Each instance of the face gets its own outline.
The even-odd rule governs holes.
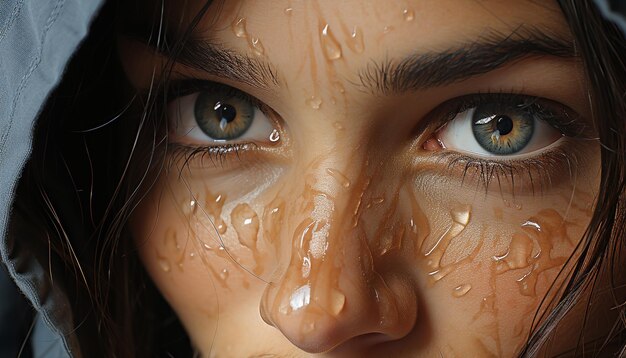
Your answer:
[[[169,142],[165,169],[131,221],[136,243],[147,271],[180,318],[197,350],[204,356],[306,356],[311,352],[334,356],[511,356],[524,344],[536,313],[541,314],[566,277],[560,274],[589,223],[599,176],[599,145],[594,139],[581,64],[573,55],[571,34],[557,4],[522,1],[318,1],[233,1],[212,4],[173,66],[166,111]],[[121,36],[120,53],[128,78],[140,90],[146,90],[169,56],[129,37]],[[184,28],[201,4],[173,3],[168,5],[168,19]],[[555,353],[577,342],[554,341]]]

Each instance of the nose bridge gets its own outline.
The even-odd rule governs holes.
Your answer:
[[[375,270],[372,252],[359,218],[364,205],[363,200],[371,185],[367,170],[366,158],[343,157],[336,155],[324,160],[313,161],[311,165],[298,172],[296,180],[304,183],[304,187],[290,210],[289,230],[283,230],[280,240],[285,248],[281,255],[285,263],[279,279],[268,285],[261,303],[261,313],[265,321],[279,328],[287,338],[302,349],[313,352],[325,351],[351,338],[369,333],[382,333],[392,338],[405,335],[412,325],[411,314],[416,308],[407,307],[401,324],[398,302],[410,302],[411,288],[399,281],[387,282]]]

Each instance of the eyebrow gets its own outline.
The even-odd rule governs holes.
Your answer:
[[[385,95],[418,91],[434,87],[449,85],[479,75],[493,71],[515,61],[531,57],[549,56],[561,58],[575,58],[576,54],[573,42],[555,34],[532,28],[521,26],[508,35],[494,30],[489,30],[476,41],[440,52],[434,52],[413,54],[399,61],[387,60],[380,62],[372,61],[363,70],[359,72],[357,85],[373,93],[380,93]]]
[[[243,83],[255,88],[266,89],[277,86],[279,82],[276,69],[268,62],[256,57],[251,57],[223,47],[211,39],[192,36],[186,39],[183,35],[170,31],[165,31],[159,42],[153,38],[156,31],[138,21],[123,24],[120,29],[122,35],[139,42],[157,51],[157,53],[165,56],[172,61],[203,72],[218,78],[226,78]]]
[[[250,86],[262,89],[268,89],[279,84],[277,72],[271,64],[261,59],[237,53],[235,51],[223,48],[209,40],[203,39],[192,38],[181,48],[180,52],[174,55],[169,54],[171,59],[177,62],[204,72],[219,78],[227,78],[244,83]]]
[[[562,58],[576,58],[576,53],[573,41],[548,31],[522,25],[507,34],[491,29],[485,30],[483,35],[475,41],[467,43],[439,52],[416,53],[399,60],[389,59],[382,61],[373,60],[363,69],[358,72],[358,80],[354,84],[369,92],[387,95],[418,91],[447,85],[496,70],[515,61],[531,57],[548,56]],[[227,78],[261,89],[269,89],[279,85],[278,71],[268,62],[259,58],[248,56],[223,47],[208,39],[191,37],[174,53],[166,47],[156,50],[177,62],[218,78]],[[154,44],[139,38],[142,43],[155,48]]]

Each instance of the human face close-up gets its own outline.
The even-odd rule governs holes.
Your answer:
[[[577,58],[567,24],[556,2],[512,1],[292,1],[229,1],[212,3],[177,56],[157,52],[131,36],[120,36],[120,55],[131,84],[146,91],[171,55],[174,62],[168,84],[166,168],[131,222],[141,259],[154,282],[179,317],[200,355],[217,357],[294,356],[323,353],[329,356],[515,356],[567,276],[568,262],[588,225],[599,181],[599,144],[595,140],[582,67]],[[182,33],[203,3],[170,2],[165,13]],[[567,334],[552,343],[553,354],[565,351],[577,343]]]

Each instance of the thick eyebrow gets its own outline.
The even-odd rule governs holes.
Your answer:
[[[155,50],[160,54],[168,58],[172,63],[178,63],[203,72],[208,75],[220,78],[227,78],[256,88],[265,89],[278,85],[278,79],[277,72],[271,64],[259,58],[248,56],[223,47],[210,39],[191,36],[185,40],[181,34],[171,33],[164,34],[159,44],[154,44],[153,32],[146,32],[147,27],[134,24],[122,27],[122,35],[139,42]]]
[[[357,85],[371,92],[387,95],[418,91],[434,87],[444,86],[493,71],[515,61],[530,57],[551,56],[561,58],[576,58],[574,43],[557,35],[534,28],[519,27],[508,35],[492,30],[488,31],[476,41],[440,52],[413,54],[399,61],[387,60],[380,62],[373,61],[358,73],[358,80]]]
[[[278,85],[278,79],[277,72],[271,64],[259,58],[251,57],[220,46],[207,39],[190,38],[176,55],[168,54],[172,60],[198,70],[202,71],[207,74],[220,78],[228,78],[257,88],[266,89]]]

